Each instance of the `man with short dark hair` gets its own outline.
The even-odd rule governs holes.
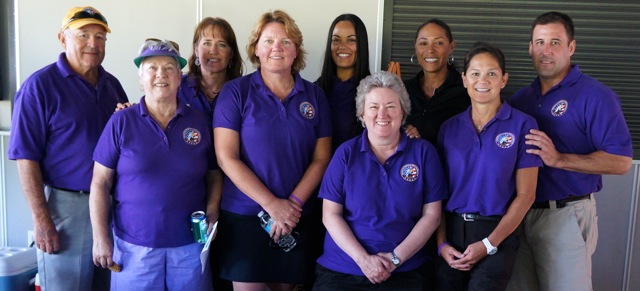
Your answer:
[[[74,7],[69,10],[63,19],[58,38],[64,50],[56,62],[39,70],[26,79],[16,94],[8,155],[10,159],[16,160],[21,184],[32,211],[35,235],[35,243],[38,249],[38,271],[42,290],[95,290],[109,288],[108,269],[95,269],[92,260],[92,234],[88,203],[93,164],[92,154],[102,130],[119,102],[128,102],[127,97],[119,81],[101,66],[105,53],[106,36],[110,31],[105,17],[93,7]]]
[[[602,174],[624,175],[630,168],[632,160],[632,147],[630,134],[624,118],[618,96],[608,87],[580,71],[578,65],[571,65],[571,58],[576,48],[573,21],[568,15],[558,12],[547,12],[538,17],[533,21],[529,51],[538,76],[531,85],[520,90],[509,100],[512,105],[537,119],[540,130],[531,130],[526,143],[538,147],[526,151],[540,156],[546,165],[539,171],[536,200],[523,221],[524,230],[513,273],[508,290],[592,290],[591,269],[591,257],[595,250],[598,236],[595,193],[602,189]]]

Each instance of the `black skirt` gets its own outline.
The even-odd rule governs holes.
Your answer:
[[[219,252],[220,258],[220,277],[227,280],[238,282],[265,282],[299,284],[303,283],[306,275],[313,272],[309,245],[310,245],[309,217],[303,216],[293,232],[298,234],[297,245],[291,251],[286,252],[276,247],[266,231],[262,229],[257,215],[241,215],[226,211],[221,211],[218,232],[216,240],[220,240],[220,249],[211,251]]]

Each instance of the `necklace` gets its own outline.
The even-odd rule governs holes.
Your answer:
[[[216,82],[214,81],[207,81],[203,78],[200,83],[201,84],[200,88],[204,94],[207,98],[209,102],[212,102],[217,97],[220,92],[221,84],[220,86],[216,86]],[[217,91],[212,88],[218,88],[218,90]]]
[[[210,94],[205,94],[206,97],[210,104],[211,103],[217,98],[217,97],[219,93],[220,92],[210,91]]]

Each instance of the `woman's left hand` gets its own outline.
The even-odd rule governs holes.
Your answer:
[[[458,259],[451,261],[450,264],[451,267],[462,271],[468,271],[472,269],[474,265],[475,265],[487,256],[487,252],[484,244],[480,241],[469,245],[462,255],[462,257]]]
[[[98,267],[107,268],[114,264],[113,259],[113,243],[111,239],[104,239],[94,238],[92,248],[92,253],[94,265]]]

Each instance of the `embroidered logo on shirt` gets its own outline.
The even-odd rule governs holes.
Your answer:
[[[201,136],[200,132],[196,129],[192,128],[186,128],[183,132],[183,138],[185,142],[191,145],[198,145],[201,140]]]
[[[568,106],[568,102],[565,100],[559,100],[551,109],[551,114],[556,117],[558,117],[564,114],[567,110]]]
[[[308,119],[312,119],[315,115],[315,111],[312,104],[308,102],[304,102],[300,104],[299,109],[301,114]]]
[[[514,143],[515,138],[514,134],[507,132],[503,133],[501,133],[497,135],[495,141],[497,146],[501,148],[506,148],[504,149],[511,147]]]
[[[417,165],[413,164],[406,164],[401,168],[400,173],[402,178],[407,181],[410,182],[416,181],[418,179],[419,169]]]

